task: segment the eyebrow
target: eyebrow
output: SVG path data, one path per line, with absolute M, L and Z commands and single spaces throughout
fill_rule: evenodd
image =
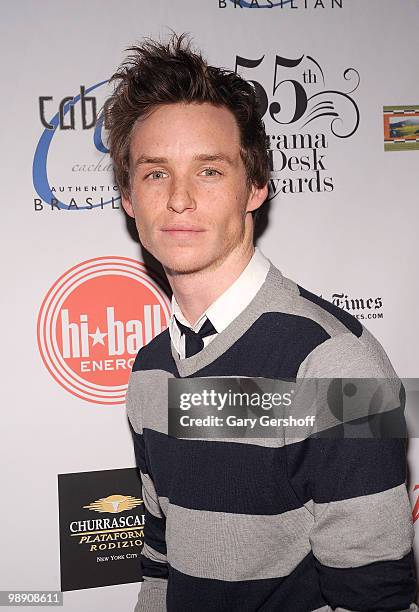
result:
M 193 156 L 193 161 L 216 161 L 225 162 L 230 165 L 234 165 L 233 159 L 228 155 L 224 153 L 216 153 L 210 154 L 204 153 Z M 137 159 L 134 165 L 134 169 L 141 165 L 148 164 L 163 164 L 170 163 L 168 159 L 164 157 L 155 157 L 143 155 L 140 155 Z

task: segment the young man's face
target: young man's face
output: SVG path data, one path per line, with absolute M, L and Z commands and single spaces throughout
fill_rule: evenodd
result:
M 130 166 L 131 188 L 129 196 L 122 199 L 124 207 L 128 214 L 135 217 L 141 243 L 170 273 L 191 273 L 219 266 L 235 249 L 243 247 L 243 241 L 251 239 L 252 224 L 251 211 L 259 207 L 267 196 L 267 188 L 248 187 L 244 165 L 240 155 L 240 134 L 234 115 L 226 108 L 207 104 L 176 104 L 158 106 L 148 117 L 138 122 L 133 131 L 130 149 Z

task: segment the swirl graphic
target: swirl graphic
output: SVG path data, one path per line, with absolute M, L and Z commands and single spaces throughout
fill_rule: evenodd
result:
M 305 114 L 300 120 L 305 122 L 299 127 L 301 129 L 316 120 L 322 117 L 331 117 L 330 125 L 330 129 L 333 135 L 339 138 L 347 138 L 353 135 L 356 131 L 359 125 L 360 117 L 358 106 L 349 94 L 353 93 L 358 87 L 360 83 L 360 76 L 357 70 L 353 68 L 347 68 L 343 74 L 344 80 L 351 81 L 355 76 L 355 84 L 351 90 L 347 92 L 335 90 L 325 90 L 317 93 L 307 98 L 307 108 Z M 338 122 L 343 125 L 344 129 L 338 131 L 334 125 Z

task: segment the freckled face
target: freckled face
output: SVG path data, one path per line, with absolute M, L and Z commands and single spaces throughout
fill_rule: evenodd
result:
M 247 187 L 245 167 L 240 155 L 240 133 L 234 116 L 226 107 L 217 107 L 209 103 L 199 104 L 176 103 L 157 107 L 148 117 L 137 122 L 132 135 L 130 147 L 130 171 L 131 187 L 129 196 L 122 199 L 125 210 L 135 218 L 141 244 L 171 273 L 186 274 L 218 266 L 251 235 L 252 221 L 250 212 L 261 205 L 267 194 L 266 188 Z

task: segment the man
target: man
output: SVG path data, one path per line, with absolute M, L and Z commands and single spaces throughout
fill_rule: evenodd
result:
M 209 66 L 184 38 L 174 36 L 166 46 L 149 40 L 131 49 L 132 54 L 113 78 L 118 84 L 107 106 L 110 149 L 125 211 L 135 220 L 142 246 L 161 262 L 173 292 L 170 326 L 138 352 L 130 379 L 127 406 L 142 483 L 145 508 L 144 546 L 141 558 L 144 579 L 135 611 L 202 612 L 233 611 L 298 612 L 338 610 L 416 610 L 412 551 L 413 529 L 407 489 L 404 439 L 304 439 L 272 442 L 260 439 L 226 441 L 176 438 L 167 434 L 168 379 L 203 377 L 261 377 L 269 379 L 344 377 L 395 378 L 396 374 L 380 344 L 356 319 L 287 279 L 253 244 L 254 215 L 266 198 L 269 172 L 264 126 L 258 113 L 253 87 L 234 73 Z

